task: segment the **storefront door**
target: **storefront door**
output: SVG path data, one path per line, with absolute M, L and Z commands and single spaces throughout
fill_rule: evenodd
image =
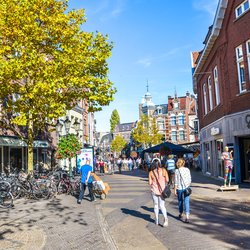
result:
M 216 153 L 217 160 L 217 164 L 218 176 L 223 178 L 224 174 L 224 169 L 222 157 L 223 147 L 223 139 L 218 139 L 220 140 L 216 140 L 216 149 L 217 155 Z
M 250 138 L 241 138 L 239 141 L 240 157 L 241 175 L 241 181 L 244 182 L 250 182 Z

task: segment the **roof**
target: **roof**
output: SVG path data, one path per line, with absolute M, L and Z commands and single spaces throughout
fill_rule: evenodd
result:
M 117 124 L 115 128 L 115 132 L 120 132 L 131 131 L 135 126 L 135 122 L 130 122 L 132 123 L 127 123 Z
M 202 67 L 206 61 L 207 58 L 212 49 L 215 42 L 220 33 L 226 9 L 228 4 L 228 0 L 219 0 L 219 1 L 216 12 L 214 21 L 212 27 L 209 27 L 209 31 L 205 39 L 205 45 L 204 49 L 201 54 L 197 63 L 197 65 L 194 71 L 193 77 L 195 78 L 196 75 L 199 74 L 199 73 L 202 68 Z M 197 87 L 194 80 L 193 88 L 195 93 L 197 92 Z

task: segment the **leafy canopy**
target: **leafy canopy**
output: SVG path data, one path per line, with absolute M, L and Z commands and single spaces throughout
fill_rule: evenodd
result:
M 126 145 L 127 144 L 123 137 L 119 135 L 118 134 L 112 142 L 111 145 L 111 150 L 114 152 L 121 152 L 121 151 Z
M 120 124 L 120 117 L 118 112 L 115 108 L 115 111 L 114 109 L 111 115 L 110 122 L 110 132 L 114 132 L 114 129 L 117 124 Z
M 146 148 L 150 146 L 155 145 L 161 142 L 162 140 L 162 134 L 159 133 L 156 122 L 155 118 L 149 118 L 149 117 L 145 115 L 140 118 L 142 119 L 138 121 L 137 126 L 132 132 L 132 137 L 137 144 L 139 146 L 143 146 Z
M 67 0 L 0 0 L 0 97 L 3 101 L 1 125 L 9 129 L 16 130 L 15 126 L 26 126 L 31 119 L 34 127 L 38 129 L 44 129 L 46 125 L 51 123 L 59 117 L 64 115 L 66 111 L 75 106 L 79 100 L 84 99 L 90 104 L 90 111 L 100 110 L 102 105 L 107 105 L 113 100 L 113 96 L 116 91 L 108 77 L 108 67 L 107 60 L 111 55 L 112 43 L 108 43 L 108 37 L 98 33 L 92 33 L 81 30 L 81 26 L 86 22 L 84 10 L 75 10 L 67 11 Z M 10 112 L 15 115 L 9 117 Z M 14 95 L 18 98 L 9 98 Z

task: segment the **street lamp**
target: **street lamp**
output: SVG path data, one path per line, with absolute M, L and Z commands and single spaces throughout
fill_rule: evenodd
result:
M 80 129 L 80 121 L 79 123 L 76 119 L 75 122 L 74 121 L 73 126 L 76 132 L 77 132 L 77 136 L 78 136 Z
M 68 134 L 70 130 L 71 125 L 71 121 L 69 120 L 68 116 L 67 116 L 64 122 L 66 131 L 66 134 Z

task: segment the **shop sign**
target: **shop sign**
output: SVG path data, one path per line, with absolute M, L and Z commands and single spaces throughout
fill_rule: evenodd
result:
M 211 135 L 214 136 L 220 134 L 220 129 L 215 127 L 212 127 L 211 130 Z

